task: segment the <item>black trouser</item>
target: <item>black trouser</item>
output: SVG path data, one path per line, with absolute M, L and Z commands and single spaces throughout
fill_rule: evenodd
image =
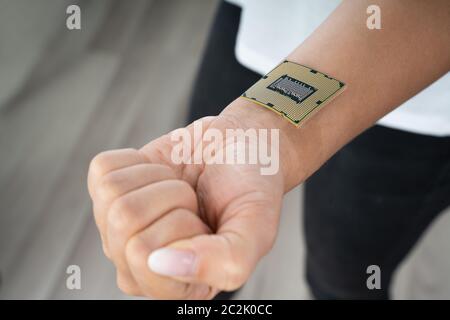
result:
M 364 298 L 384 299 L 389 297 L 388 291 L 393 272 L 435 217 L 450 204 L 450 137 L 440 138 L 409 133 L 378 126 L 369 129 L 343 148 L 305 182 L 304 229 L 307 250 L 306 265 L 306 277 L 315 298 L 329 299 Z M 206 115 L 214 115 L 259 79 L 260 75 L 250 71 L 239 64 L 234 57 L 235 40 L 239 22 L 240 8 L 222 2 L 215 18 L 193 92 L 190 108 L 190 121 Z M 381 290 L 369 290 L 366 285 L 367 269 L 372 264 L 381 268 Z

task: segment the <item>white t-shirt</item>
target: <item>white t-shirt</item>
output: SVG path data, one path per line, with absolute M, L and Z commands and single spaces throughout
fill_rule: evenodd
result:
M 291 52 L 313 32 L 339 4 L 341 0 L 317 0 L 311 1 L 295 0 L 227 0 L 242 7 L 242 12 L 235 51 L 236 57 L 241 64 L 250 69 L 261 74 L 267 73 Z M 396 109 L 378 121 L 380 125 L 416 133 L 437 136 L 450 136 L 450 71 L 431 85 L 404 103 Z

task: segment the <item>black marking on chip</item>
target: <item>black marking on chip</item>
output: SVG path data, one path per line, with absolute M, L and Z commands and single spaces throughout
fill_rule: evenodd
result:
M 267 106 L 272 107 L 273 107 L 275 106 L 271 103 L 267 103 Z
M 319 100 L 315 103 L 318 105 L 319 105 L 323 102 L 320 100 Z
M 317 74 L 317 71 L 313 69 L 310 69 L 310 72 L 314 74 Z
M 279 93 L 295 101 L 297 104 L 302 102 L 318 90 L 317 89 L 301 81 L 291 77 L 287 75 L 283 75 L 268 86 L 267 88 L 271 90 Z

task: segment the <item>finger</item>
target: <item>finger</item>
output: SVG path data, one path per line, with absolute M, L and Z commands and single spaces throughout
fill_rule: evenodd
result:
M 208 235 L 201 235 L 188 239 L 177 241 L 164 248 L 154 251 L 149 258 L 149 265 L 152 271 L 188 283 L 204 283 L 221 290 L 229 291 L 237 289 L 244 284 L 255 267 L 260 258 L 270 250 L 275 238 L 277 219 L 277 214 L 274 206 L 252 204 L 241 208 L 240 212 L 220 227 L 216 234 Z
M 108 259 L 112 259 L 111 258 L 108 248 L 106 236 L 103 231 L 104 229 L 103 225 L 100 221 L 101 212 L 107 210 L 102 208 L 98 202 L 93 202 L 93 212 L 95 220 L 95 222 L 99 231 L 100 239 L 101 239 L 102 247 L 104 254 Z
M 130 212 L 142 212 L 150 207 L 156 209 L 156 211 L 149 210 L 150 216 L 152 212 L 158 212 L 158 205 L 148 206 L 154 202 L 160 203 L 162 201 L 158 197 L 158 192 L 162 192 L 166 196 L 176 197 L 176 193 L 167 192 L 164 187 L 170 188 L 176 185 L 188 185 L 185 183 L 177 183 L 176 180 L 165 180 L 173 183 L 162 184 L 163 188 L 146 188 L 164 179 L 173 178 L 174 174 L 172 170 L 166 166 L 149 164 L 141 164 L 114 171 L 106 175 L 103 183 L 104 187 L 102 193 L 105 200 L 102 204 L 111 208 L 102 211 L 100 220 L 104 221 L 111 215 L 114 227 L 108 229 L 108 224 L 104 223 L 106 230 L 102 231 L 107 244 L 105 249 L 107 255 L 114 263 L 117 269 L 117 283 L 120 289 L 128 294 L 134 294 L 139 291 L 138 285 L 132 275 L 125 261 L 124 247 L 126 239 L 133 233 L 146 225 L 135 224 Z M 120 228 L 114 228 L 118 225 L 116 220 L 118 216 L 122 217 L 126 220 L 120 221 Z M 138 186 L 144 185 L 143 190 L 151 190 L 148 192 L 144 192 L 140 195 Z M 196 202 L 190 193 L 190 201 L 195 203 L 190 207 L 196 209 Z M 171 201 L 175 204 L 184 205 L 183 197 L 178 197 L 181 202 Z M 138 222 L 149 223 L 153 220 L 147 220 L 137 217 Z M 169 198 L 162 196 L 161 198 L 165 204 L 169 204 Z M 187 192 L 194 192 L 189 188 L 185 187 L 184 194 Z M 111 205 L 107 202 L 116 198 Z M 181 192 L 180 188 L 175 188 L 176 192 Z M 129 222 L 131 228 L 127 228 Z M 151 202 L 144 202 L 148 200 Z
M 146 185 L 164 180 L 175 178 L 175 173 L 167 166 L 156 164 L 143 163 L 112 171 L 104 175 L 97 183 L 94 208 L 94 215 L 103 238 L 106 239 L 106 225 L 105 223 L 107 212 L 112 202 L 117 198 L 123 195 Z
M 122 271 L 118 269 L 116 271 L 116 282 L 119 289 L 124 293 L 131 296 L 144 296 L 144 294 L 136 281 L 129 270 L 123 271 Z
M 100 201 L 95 201 L 96 198 L 98 182 L 106 175 L 112 171 L 131 166 L 148 162 L 146 158 L 141 152 L 134 149 L 122 149 L 118 150 L 115 150 L 103 152 L 97 155 L 91 162 L 88 175 L 88 186 L 89 192 L 93 201 L 93 208 L 95 220 L 100 232 L 103 250 L 105 254 L 108 258 L 111 258 L 108 247 L 105 229 L 105 219 L 101 219 L 100 217 L 104 217 L 109 205 Z M 123 288 L 122 291 L 130 293 L 137 293 L 139 289 L 137 285 L 130 275 L 129 270 L 122 270 L 118 269 L 118 273 L 117 280 L 119 288 Z M 100 188 L 101 192 L 104 188 Z M 104 186 L 108 184 L 103 184 Z
M 91 162 L 89 167 L 88 174 L 88 189 L 90 194 L 93 199 L 95 195 L 95 188 L 99 179 L 108 172 L 129 166 L 149 162 L 142 152 L 135 149 L 127 148 L 129 149 L 121 149 L 102 152 L 95 156 Z
M 193 237 L 197 235 L 210 233 L 209 229 L 196 214 L 186 209 L 176 209 L 168 213 L 144 230 L 134 236 L 127 242 L 126 249 L 127 262 L 134 277 L 145 295 L 161 299 L 202 299 L 209 298 L 214 292 L 206 285 L 188 284 L 166 277 L 154 273 L 148 268 L 147 259 L 151 252 L 174 241 Z
M 197 213 L 197 201 L 195 193 L 191 186 L 187 182 L 180 180 L 164 180 L 143 187 L 126 194 L 118 198 L 112 203 L 107 215 L 107 224 L 106 231 L 108 242 L 108 248 L 111 256 L 117 268 L 124 270 L 128 269 L 125 257 L 125 244 L 132 235 L 144 229 L 169 211 L 179 208 L 184 208 Z
M 108 203 L 120 196 L 133 190 L 151 183 L 163 180 L 169 180 L 176 179 L 174 171 L 167 166 L 159 164 L 142 163 L 115 170 L 108 173 L 99 179 L 98 185 L 96 189 L 97 198 L 101 201 Z
M 175 179 L 175 173 L 169 167 L 158 164 L 143 163 L 111 171 L 103 176 L 97 183 L 94 205 L 94 215 L 98 228 L 99 228 L 105 254 L 109 258 L 111 258 L 108 249 L 106 230 L 106 218 L 107 212 L 111 204 L 116 198 L 145 185 L 168 179 Z
M 95 201 L 96 197 L 98 181 L 106 174 L 114 170 L 137 164 L 148 162 L 144 155 L 139 151 L 134 149 L 129 148 L 127 149 L 121 149 L 102 152 L 95 156 L 91 161 L 88 172 L 88 190 L 91 197 L 94 202 L 93 208 L 95 221 L 100 230 L 101 234 L 105 224 L 98 218 L 102 215 L 98 214 L 104 210 L 105 206 L 104 205 Z M 101 236 L 102 240 L 106 239 L 104 232 Z

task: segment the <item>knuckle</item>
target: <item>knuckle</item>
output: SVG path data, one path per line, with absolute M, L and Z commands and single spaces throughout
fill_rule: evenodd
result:
M 273 248 L 274 247 L 276 238 L 277 232 L 276 228 L 271 228 L 273 229 L 267 228 L 267 236 L 261 238 L 261 248 L 262 252 L 261 252 L 263 256 L 269 253 Z
M 136 269 L 138 270 L 146 267 L 146 257 L 149 252 L 148 246 L 144 240 L 141 236 L 137 235 L 132 238 L 127 242 L 125 252 L 126 258 L 129 265 L 131 269 Z
M 193 298 L 192 289 L 191 290 L 192 284 L 182 283 L 175 280 L 165 280 L 163 284 L 155 285 L 152 283 L 142 286 L 142 291 L 144 295 L 158 300 L 184 300 Z
M 103 241 L 102 244 L 102 249 L 105 256 L 107 258 L 110 260 L 112 260 L 109 250 L 107 246 Z
M 194 230 L 194 231 L 198 229 L 203 225 L 198 217 L 192 212 L 186 209 L 178 208 L 171 212 L 170 215 L 172 215 L 173 220 L 176 221 L 176 225 L 181 227 L 185 230 Z
M 143 155 L 137 150 L 132 148 L 128 148 L 124 149 L 109 150 L 98 153 L 91 161 L 89 168 L 89 172 L 94 174 L 100 176 L 108 172 L 115 160 L 119 157 L 119 158 L 124 157 L 124 151 L 127 156 L 139 155 L 137 156 L 141 159 L 143 159 Z
M 245 250 L 238 250 L 234 249 L 230 242 L 230 236 L 223 238 L 226 243 L 228 249 L 226 253 L 227 257 L 226 261 L 228 262 L 224 264 L 224 269 L 223 286 L 222 290 L 229 291 L 235 290 L 242 286 L 247 280 L 251 272 L 251 268 L 249 262 L 249 256 L 245 252 Z
M 100 175 L 104 172 L 105 172 L 110 160 L 109 159 L 109 151 L 103 151 L 98 154 L 91 160 L 89 168 L 89 172 L 93 173 L 94 174 Z
M 150 163 L 151 164 L 146 164 L 148 168 L 157 168 L 159 172 L 160 172 L 164 173 L 162 175 L 166 177 L 166 179 L 176 179 L 177 177 L 176 172 L 169 166 L 164 164 Z
M 127 295 L 136 296 L 140 295 L 140 292 L 138 288 L 137 289 L 134 283 L 133 283 L 128 279 L 124 276 L 120 274 L 119 270 L 117 273 L 116 281 L 117 285 L 120 290 L 121 291 Z
M 231 291 L 235 290 L 239 288 L 246 282 L 248 275 L 248 274 L 243 266 L 243 265 L 232 262 L 231 262 L 226 265 L 225 269 L 225 273 L 226 275 L 223 290 L 227 291 Z
M 105 175 L 100 179 L 99 184 L 97 188 L 97 193 L 100 199 L 104 201 L 112 200 L 120 195 L 120 187 L 123 182 L 120 176 L 114 172 Z
M 201 219 L 196 213 L 184 208 L 177 208 L 170 213 L 170 220 L 174 222 L 170 224 L 174 230 L 178 230 L 179 234 L 185 234 L 188 229 L 190 236 L 201 234 L 210 234 L 211 230 Z
M 130 222 L 134 220 L 135 213 L 136 214 L 133 201 L 127 196 L 123 196 L 114 200 L 109 211 L 107 220 L 108 222 L 108 226 L 115 232 L 122 232 L 128 229 Z
M 173 186 L 173 192 L 177 194 L 180 198 L 181 197 L 190 203 L 196 203 L 197 199 L 196 193 L 195 192 L 193 188 L 187 181 L 183 180 L 172 180 Z
M 195 295 L 195 285 L 193 284 L 184 283 L 180 283 L 176 291 L 174 289 L 174 293 L 171 298 L 174 299 L 181 300 L 185 300 L 198 299 Z

